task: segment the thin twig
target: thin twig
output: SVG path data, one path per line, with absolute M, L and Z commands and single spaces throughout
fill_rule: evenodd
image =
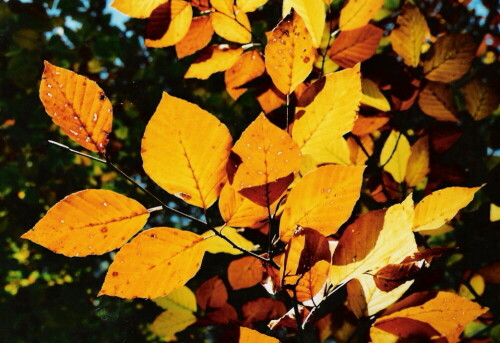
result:
M 395 145 L 388 159 L 380 168 L 383 169 L 389 162 L 392 158 L 398 146 L 400 138 L 401 138 L 402 133 L 400 131 L 396 141 Z

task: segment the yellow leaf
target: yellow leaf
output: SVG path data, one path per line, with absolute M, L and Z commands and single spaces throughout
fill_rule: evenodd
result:
M 319 168 L 303 177 L 290 192 L 284 208 L 280 224 L 280 238 L 286 242 L 292 237 L 297 225 L 314 229 L 327 236 L 336 232 L 339 228 L 350 216 L 353 208 L 359 197 L 364 167 L 351 167 L 335 165 L 328 165 Z
M 369 212 L 359 218 L 345 230 L 333 255 L 333 265 L 330 270 L 329 281 L 333 286 L 344 284 L 368 271 L 373 275 L 377 270 L 390 263 L 400 263 L 403 259 L 417 251 L 417 247 L 412 229 L 414 213 L 412 199 L 410 195 L 403 203 L 392 206 L 386 211 L 381 210 Z
M 165 342 L 176 341 L 177 339 L 175 335 L 180 332 L 184 330 L 189 326 L 195 323 L 197 319 L 193 312 L 184 310 L 183 308 L 173 307 L 168 309 L 159 315 L 150 326 L 150 330 L 156 335 L 161 337 Z
M 500 219 L 500 207 L 492 203 L 490 205 L 490 221 L 492 222 L 499 221 Z
M 143 298 L 155 298 L 166 295 L 183 285 L 195 275 L 199 269 L 205 252 L 205 238 L 190 232 L 167 227 L 159 227 L 144 231 L 123 247 L 117 254 L 106 275 L 105 281 L 98 295 L 107 295 L 130 299 L 138 297 Z
M 105 153 L 108 136 L 111 131 L 113 117 L 111 103 L 102 90 L 95 82 L 73 72 L 53 65 L 45 61 L 45 67 L 40 85 L 40 98 L 47 113 L 58 126 L 73 140 L 85 148 L 95 152 Z
M 315 165 L 328 164 L 352 165 L 350 157 L 350 150 L 348 145 L 346 141 L 343 137 L 337 137 L 332 139 L 330 143 L 321 150 L 315 152 L 310 156 L 315 160 Z
M 424 136 L 419 139 L 411 146 L 411 150 L 410 157 L 408 160 L 407 171 L 405 177 L 405 181 L 409 187 L 414 187 L 418 184 L 424 179 L 425 179 L 430 170 L 429 165 L 429 142 L 427 136 Z
M 201 235 L 206 238 L 206 248 L 207 252 L 214 254 L 219 253 L 226 253 L 234 255 L 242 254 L 242 251 L 235 248 L 224 239 L 215 235 L 211 230 L 206 232 Z M 242 248 L 250 251 L 254 250 L 254 244 L 248 240 L 238 233 L 238 231 L 231 227 L 225 226 L 216 229 L 238 246 Z
M 278 339 L 262 334 L 257 331 L 244 327 L 240 327 L 240 332 L 239 339 L 238 343 L 253 343 L 257 342 L 262 343 L 279 343 Z
M 176 51 L 178 58 L 182 58 L 190 55 L 206 47 L 212 38 L 214 31 L 212 26 L 211 21 L 209 16 L 200 16 L 192 19 L 189 29 L 187 33 L 175 46 Z
M 393 130 L 388 137 L 382 149 L 380 157 L 380 163 L 384 170 L 391 174 L 396 182 L 400 183 L 404 180 L 406 173 L 409 157 L 410 159 L 411 150 L 410 145 L 406 137 L 401 133 Z
M 236 0 L 236 4 L 238 8 L 242 11 L 246 13 L 255 11 L 258 8 L 264 5 L 269 1 L 267 0 Z
M 399 342 L 400 338 L 397 336 L 393 334 L 377 328 L 372 326 L 370 329 L 370 337 L 372 341 L 372 343 L 395 343 Z
M 221 45 L 213 45 L 202 50 L 195 60 L 190 66 L 184 77 L 189 78 L 208 79 L 212 74 L 224 71 L 232 67 L 240 57 L 243 52 L 242 47 L 232 47 L 225 44 Z
M 235 227 L 248 227 L 261 226 L 264 221 L 268 219 L 268 209 L 255 203 L 242 195 L 229 183 L 226 183 L 221 192 L 219 202 L 219 209 L 222 217 L 227 225 Z
M 187 311 L 193 312 L 197 312 L 197 306 L 195 294 L 186 286 L 182 286 L 170 292 L 167 296 L 153 299 L 153 300 L 157 305 L 166 310 L 170 308 L 179 307 Z
M 288 10 L 287 15 L 292 7 L 303 20 L 306 28 L 311 35 L 312 41 L 314 47 L 319 47 L 323 34 L 326 16 L 325 5 L 323 0 L 283 0 L 283 8 Z
M 349 147 L 351 164 L 359 166 L 364 165 L 370 156 L 373 155 L 374 147 L 374 143 L 372 138 L 370 135 L 366 135 L 359 138 L 359 142 L 356 141 L 352 136 L 348 138 L 347 142 Z
M 349 31 L 342 31 L 334 41 L 329 50 L 328 54 L 333 61 L 344 68 L 349 68 L 372 57 L 375 53 L 384 32 L 383 30 L 373 25 L 368 24 L 356 29 Z
M 398 55 L 402 57 L 405 64 L 412 67 L 416 68 L 419 64 L 422 45 L 429 29 L 428 28 L 425 18 L 417 7 L 409 2 L 407 2 L 401 12 L 397 19 L 397 27 L 393 29 L 390 35 L 390 38 L 393 49 Z
M 279 198 L 293 179 L 293 173 L 299 169 L 301 158 L 301 154 L 298 146 L 285 131 L 272 124 L 264 114 L 260 114 L 256 120 L 250 124 L 233 147 L 233 151 L 242 161 L 234 175 L 233 186 L 243 195 L 261 206 L 269 206 Z
M 465 97 L 466 107 L 467 110 L 474 120 L 480 120 L 489 116 L 492 112 L 498 108 L 500 100 L 499 92 L 491 85 L 486 85 L 476 78 L 471 80 L 465 85 L 463 89 Z
M 179 197 L 188 203 L 205 209 L 211 206 L 218 197 L 227 177 L 225 168 L 228 158 L 232 142 L 228 129 L 217 118 L 193 104 L 163 92 L 162 99 L 155 113 L 147 125 L 143 139 L 141 152 L 144 170 L 155 182 L 170 193 Z
M 311 72 L 315 56 L 315 52 L 312 43 L 311 37 L 305 26 L 304 22 L 300 16 L 295 13 L 284 18 L 273 30 L 268 36 L 268 43 L 265 48 L 265 62 L 267 71 L 277 88 L 284 94 L 290 94 Z
M 125 14 L 131 17 L 138 18 L 148 18 L 155 8 L 162 4 L 166 3 L 169 0 L 150 0 L 144 1 L 122 0 L 114 0 L 111 5 L 112 7 Z
M 265 64 L 259 51 L 257 50 L 252 50 L 241 55 L 234 65 L 225 72 L 225 81 L 226 89 L 233 99 L 236 100 L 248 89 L 242 86 L 261 75 L 265 72 Z
M 458 122 L 457 116 L 457 112 L 453 103 L 452 92 L 451 87 L 446 84 L 434 82 L 428 82 L 419 94 L 418 103 L 424 113 L 440 121 L 445 121 Z
M 423 72 L 428 80 L 446 83 L 454 81 L 460 78 L 467 73 L 475 56 L 476 47 L 473 38 L 467 34 L 449 34 L 439 38 L 434 44 L 426 55 L 426 58 L 423 62 Z
M 189 30 L 192 19 L 192 8 L 189 2 L 181 0 L 170 0 L 170 1 L 157 7 L 150 15 L 146 28 L 146 34 L 145 45 L 148 47 L 160 48 L 174 45 L 183 39 Z
M 480 296 L 484 294 L 485 288 L 485 281 L 483 277 L 479 274 L 475 274 L 470 278 L 469 283 L 473 290 L 474 288 L 475 294 L 476 294 Z M 468 287 L 463 284 L 461 284 L 458 293 L 458 295 L 464 298 L 471 300 L 476 300 L 476 296 L 470 291 Z
M 251 26 L 248 17 L 245 12 L 241 10 L 236 6 L 232 5 L 233 1 L 221 0 L 212 0 L 211 3 L 216 10 L 210 14 L 212 20 L 212 24 L 215 31 L 219 36 L 229 41 L 243 44 L 251 42 Z
M 362 88 L 362 92 L 361 103 L 372 107 L 381 110 L 379 111 L 387 112 L 391 110 L 390 105 L 388 101 L 379 89 L 376 83 L 369 79 L 365 78 L 361 79 Z
M 340 15 L 339 29 L 343 31 L 352 30 L 363 26 L 367 24 L 374 17 L 377 12 L 382 6 L 384 0 L 349 0 L 346 5 L 342 9 Z
M 359 64 L 355 67 L 327 75 L 325 79 L 324 86 L 315 97 L 310 104 L 304 107 L 297 107 L 296 114 L 297 118 L 294 123 L 292 134 L 293 139 L 297 142 L 301 150 L 304 155 L 308 154 L 313 155 L 324 148 L 332 139 L 340 137 L 352 130 L 361 97 L 361 90 L 360 73 Z
M 264 276 L 264 268 L 260 260 L 257 259 L 252 256 L 246 256 L 242 258 L 231 262 L 228 267 L 227 274 L 228 280 L 233 290 L 237 290 L 252 287 L 260 283 Z
M 415 220 L 413 226 L 413 230 L 418 232 L 419 231 L 436 229 L 440 227 L 455 216 L 459 210 L 468 205 L 473 199 L 474 195 L 482 186 L 480 187 L 469 188 L 463 187 L 450 187 L 436 191 L 427 196 L 415 206 Z
M 70 256 L 82 256 L 102 254 L 120 247 L 144 226 L 149 216 L 149 211 L 136 201 L 114 192 L 107 190 L 90 189 L 71 194 L 53 206 L 41 220 L 37 223 L 33 229 L 25 233 L 22 238 L 28 239 L 49 249 L 54 252 Z

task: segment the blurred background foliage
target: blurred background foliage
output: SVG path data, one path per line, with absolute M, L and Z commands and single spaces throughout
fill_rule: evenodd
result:
M 141 167 L 140 144 L 146 123 L 154 111 L 163 91 L 193 102 L 221 118 L 235 138 L 261 110 L 251 90 L 235 103 L 226 92 L 222 74 L 213 75 L 208 81 L 185 80 L 183 76 L 194 57 L 178 60 L 173 49 L 146 49 L 143 43 L 144 21 L 131 19 L 126 21 L 111 11 L 106 0 L 35 0 L 31 1 L 3 0 L 0 4 L 0 165 L 0 335 L 5 342 L 138 342 L 153 339 L 146 328 L 162 310 L 149 301 L 128 301 L 107 297 L 95 298 L 113 254 L 82 259 L 69 259 L 19 239 L 20 235 L 32 227 L 51 206 L 70 193 L 87 188 L 108 188 L 135 198 L 148 206 L 156 205 L 121 178 L 98 163 L 73 155 L 48 144 L 49 139 L 72 145 L 51 122 L 39 101 L 38 88 L 44 60 L 91 78 L 101 86 L 113 103 L 115 116 L 109 151 L 114 161 L 136 179 L 147 182 Z M 447 167 L 433 177 L 440 188 L 452 185 L 474 186 L 488 182 L 486 187 L 464 213 L 452 232 L 434 237 L 424 243 L 434 246 L 460 246 L 463 252 L 436 264 L 425 282 L 436 283 L 433 273 L 442 275 L 437 278 L 439 288 L 458 290 L 461 279 L 482 267 L 499 259 L 500 228 L 489 220 L 490 202 L 500 205 L 500 166 L 498 157 L 500 122 L 498 113 L 482 121 L 464 120 L 460 125 L 461 137 L 451 150 L 434 157 L 436 163 Z M 422 1 L 429 8 L 439 8 L 442 15 L 429 18 L 429 27 L 436 32 L 445 24 L 453 32 L 465 30 L 472 33 L 478 44 L 484 35 L 480 20 L 457 1 Z M 402 130 L 441 130 L 444 126 L 421 114 L 415 107 L 392 116 L 392 126 Z M 251 20 L 255 32 L 261 36 L 278 21 L 281 1 L 270 1 L 268 11 L 252 14 Z M 485 76 L 492 81 L 499 81 L 498 54 L 496 50 L 492 63 L 485 63 L 479 58 L 474 65 L 474 74 Z M 229 259 L 209 256 L 203 264 L 201 281 L 224 271 Z M 498 285 L 489 284 L 480 302 L 499 317 Z M 200 342 L 211 337 L 199 327 L 182 332 L 179 340 Z M 184 226 L 189 224 L 167 214 L 154 217 L 150 224 Z M 394 20 L 394 11 L 401 5 L 399 0 L 388 0 L 384 7 L 387 23 Z M 202 215 L 172 199 L 170 204 L 197 215 Z M 265 296 L 259 287 L 250 290 L 254 296 Z M 490 323 L 488 331 L 500 331 L 498 324 Z M 164 191 L 155 189 L 163 198 L 170 199 Z M 489 1 L 489 8 L 494 11 L 495 1 Z M 372 168 L 367 171 L 375 175 L 380 173 Z

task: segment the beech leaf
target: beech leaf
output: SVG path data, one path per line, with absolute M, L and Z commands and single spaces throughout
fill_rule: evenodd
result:
M 211 0 L 211 5 L 217 10 L 210 14 L 214 30 L 219 36 L 229 41 L 243 44 L 251 42 L 251 26 L 248 17 L 245 12 L 239 9 L 238 6 L 233 6 L 233 1 L 219 0 Z
M 214 73 L 225 71 L 230 68 L 236 63 L 243 51 L 242 47 L 235 47 L 224 44 L 222 45 L 213 45 L 202 50 L 198 55 L 194 62 L 190 66 L 185 75 L 185 78 L 195 78 L 204 80 L 209 78 Z
M 463 89 L 465 97 L 466 107 L 467 110 L 474 120 L 481 120 L 487 117 L 495 110 L 496 110 L 500 102 L 500 97 L 497 89 L 493 86 L 482 83 L 479 79 L 476 78 L 471 80 L 465 85 Z
M 451 87 L 446 84 L 434 82 L 428 82 L 419 94 L 418 103 L 423 112 L 427 115 L 441 121 L 458 122 L 457 115 L 457 111 L 453 103 L 452 92 Z
M 325 6 L 323 0 L 283 0 L 283 8 L 288 10 L 285 15 L 289 13 L 289 9 L 293 8 L 304 21 L 305 26 L 311 35 L 312 41 L 314 47 L 319 47 L 323 35 L 326 16 Z
M 375 15 L 382 6 L 385 0 L 349 0 L 344 6 L 340 12 L 340 16 L 339 29 L 343 31 L 352 30 L 366 25 Z
M 200 16 L 192 19 L 190 26 L 187 33 L 180 41 L 175 44 L 176 53 L 178 58 L 183 58 L 183 57 L 191 55 L 197 51 L 202 49 L 207 46 L 212 38 L 214 31 L 212 26 L 211 21 L 209 16 Z
M 262 343 L 279 343 L 279 340 L 273 337 L 268 336 L 251 329 L 242 326 L 240 329 L 239 339 L 238 343 L 253 343 L 257 342 Z
M 265 269 L 262 265 L 261 261 L 251 256 L 246 256 L 244 257 L 233 261 L 229 264 L 227 272 L 228 280 L 233 290 L 237 290 L 252 287 L 258 284 L 262 281 L 264 274 Z
M 391 174 L 396 182 L 400 183 L 404 180 L 411 152 L 411 147 L 406 137 L 401 133 L 393 130 L 388 137 L 382 149 L 380 157 L 380 163 L 384 170 Z
M 225 81 L 226 89 L 233 99 L 236 100 L 248 89 L 243 86 L 247 83 L 263 74 L 265 71 L 265 63 L 260 53 L 256 50 L 252 50 L 241 55 L 232 67 L 225 71 Z
M 162 4 L 166 3 L 169 0 L 152 0 L 144 1 L 122 0 L 113 0 L 111 6 L 121 12 L 131 17 L 138 18 L 148 18 L 155 8 Z

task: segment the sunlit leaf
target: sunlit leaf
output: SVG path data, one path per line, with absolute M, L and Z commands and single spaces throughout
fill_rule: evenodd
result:
M 222 280 L 217 276 L 215 276 L 203 282 L 197 289 L 196 292 L 196 297 L 199 307 L 203 310 L 210 308 L 219 308 L 223 306 L 227 303 L 228 297 L 227 289 Z
M 459 210 L 468 205 L 472 200 L 475 194 L 481 187 L 468 188 L 464 187 L 449 187 L 434 192 L 426 197 L 415 206 L 415 220 L 413 226 L 413 231 L 429 230 L 436 229 L 440 227 L 455 216 Z
M 313 228 L 326 236 L 335 233 L 339 228 L 350 216 L 353 208 L 359 197 L 364 167 L 353 167 L 334 165 L 328 165 L 319 168 L 303 177 L 290 192 L 284 208 L 280 224 L 280 238 L 286 242 L 291 238 L 298 225 Z
M 206 248 L 207 252 L 214 254 L 221 253 L 226 253 L 234 255 L 242 254 L 242 251 L 233 247 L 232 245 L 222 238 L 215 235 L 215 233 L 211 231 L 207 231 L 201 235 L 206 238 Z M 244 249 L 249 251 L 254 250 L 254 244 L 250 241 L 245 238 L 241 235 L 234 228 L 225 226 L 220 228 L 215 228 L 234 243 L 240 247 Z
M 405 177 L 409 158 L 410 158 L 411 150 L 410 145 L 406 137 L 401 133 L 393 130 L 388 137 L 382 149 L 380 157 L 380 165 L 383 166 L 383 169 L 392 175 L 395 181 L 399 183 L 403 181 Z
M 171 46 L 182 40 L 189 30 L 192 19 L 192 8 L 189 2 L 181 0 L 171 0 L 157 7 L 151 14 L 148 20 L 146 28 L 146 34 L 145 45 L 148 47 L 155 47 L 157 48 Z
M 393 49 L 398 55 L 402 57 L 405 64 L 414 68 L 419 65 L 422 45 L 429 29 L 428 28 L 425 18 L 417 7 L 407 1 L 401 12 L 397 19 L 397 26 L 391 32 L 390 38 Z
M 269 0 L 236 0 L 236 4 L 239 9 L 245 13 L 254 11 L 261 6 L 265 5 L 268 1 Z
M 465 284 L 460 285 L 460 287 L 458 291 L 458 295 L 464 298 L 471 300 L 476 300 L 476 295 L 481 296 L 484 294 L 485 288 L 485 281 L 483 277 L 479 274 L 474 274 L 468 281 L 470 287 L 474 290 L 474 294 Z
M 185 75 L 185 78 L 189 78 L 208 79 L 212 74 L 224 71 L 232 67 L 240 57 L 243 52 L 242 47 L 233 47 L 225 44 L 223 45 L 213 45 L 202 50 L 198 55 L 194 62 L 190 66 Z
M 149 216 L 148 210 L 134 200 L 109 190 L 90 189 L 71 194 L 53 206 L 41 220 L 36 224 L 34 228 L 24 234 L 22 238 L 28 239 L 53 251 L 68 256 L 82 256 L 102 254 L 120 247 L 144 226 Z
M 324 30 L 326 14 L 325 7 L 323 0 L 283 0 L 283 8 L 285 9 L 293 8 L 303 20 L 306 28 L 311 35 L 312 41 L 314 47 L 319 47 Z M 285 13 L 288 14 L 289 10 Z
M 315 56 L 314 50 L 311 37 L 305 26 L 304 22 L 300 16 L 295 13 L 284 18 L 273 30 L 268 36 L 268 43 L 265 48 L 265 63 L 267 72 L 270 76 L 276 86 L 282 93 L 287 94 L 291 93 L 311 72 Z
M 423 65 L 423 71 L 426 78 L 432 81 L 443 82 L 445 83 L 457 80 L 467 73 L 475 56 L 476 47 L 473 38 L 467 34 L 449 34 L 441 37 L 437 40 L 426 55 Z
M 348 146 L 350 150 L 350 154 L 351 164 L 359 166 L 365 165 L 369 157 L 373 156 L 374 148 L 374 144 L 373 140 L 370 135 L 365 135 L 359 138 L 359 142 L 353 137 L 349 137 L 347 141 Z
M 87 149 L 104 154 L 108 140 L 108 136 L 111 131 L 113 117 L 111 104 L 101 88 L 92 80 L 66 69 L 55 66 L 45 61 L 45 67 L 40 85 L 40 98 L 47 113 L 52 119 L 71 139 Z
M 156 335 L 162 338 L 165 342 L 173 341 L 177 341 L 176 334 L 184 330 L 189 326 L 195 323 L 197 319 L 193 312 L 177 307 L 173 307 L 168 309 L 159 315 L 153 322 L 149 328 Z
M 404 325 L 405 322 L 410 323 L 420 322 L 428 325 L 438 333 L 441 337 L 445 337 L 449 343 L 454 343 L 459 341 L 459 336 L 467 324 L 487 310 L 478 304 L 448 292 L 423 292 L 421 293 L 415 293 L 394 306 L 395 310 L 384 316 L 379 318 L 373 325 L 378 328 L 404 338 L 412 336 L 416 330 L 423 331 L 416 325 Z M 400 310 L 397 310 L 399 306 L 404 308 Z M 434 337 L 436 337 L 435 332 L 432 332 Z M 410 307 L 405 306 L 404 304 L 410 305 Z
M 286 96 L 282 92 L 277 89 L 275 85 L 271 83 L 271 85 L 262 91 L 257 95 L 257 99 L 262 109 L 266 114 L 278 108 L 286 103 Z
M 349 0 L 344 6 L 340 12 L 340 16 L 339 29 L 343 31 L 352 30 L 366 25 L 374 16 L 381 7 L 385 0 Z
M 429 165 L 429 141 L 427 136 L 424 136 L 419 139 L 411 146 L 411 150 L 410 157 L 408 161 L 407 171 L 405 177 L 405 181 L 409 187 L 415 187 L 419 183 L 426 177 L 430 170 Z
M 233 290 L 237 290 L 252 287 L 258 284 L 262 281 L 264 274 L 264 268 L 259 260 L 251 256 L 246 256 L 242 258 L 233 261 L 229 264 L 227 272 L 228 280 L 230 285 Z
M 143 139 L 141 152 L 144 170 L 155 182 L 170 193 L 179 197 L 190 204 L 204 208 L 210 207 L 217 199 L 226 180 L 226 172 L 225 167 L 230 151 L 232 140 L 228 130 L 217 118 L 193 104 L 163 92 L 162 99 L 155 113 L 148 123 Z
M 263 59 L 258 50 L 252 50 L 241 55 L 234 65 L 225 72 L 225 79 L 226 89 L 233 99 L 236 100 L 248 89 L 244 87 L 245 84 L 261 75 L 265 72 L 265 64 Z
M 131 17 L 138 18 L 145 18 L 149 17 L 153 10 L 162 4 L 166 3 L 169 0 L 152 0 L 144 1 L 120 0 L 114 0 L 111 5 L 112 7 L 125 14 Z
M 174 308 L 176 306 L 180 307 L 188 311 L 195 312 L 197 311 L 197 307 L 196 298 L 195 294 L 186 286 L 182 286 L 178 288 L 171 292 L 166 296 L 153 299 L 154 302 L 159 306 L 164 309 Z
M 376 83 L 369 79 L 365 78 L 361 79 L 362 87 L 362 92 L 361 103 L 372 107 L 384 112 L 388 112 L 391 108 L 389 102 L 379 89 Z M 374 117 L 375 121 L 378 119 L 379 122 L 388 121 L 388 118 L 384 117 Z M 353 129 L 353 133 L 355 133 L 354 128 Z
M 356 120 L 352 129 L 352 133 L 358 136 L 362 136 L 370 134 L 376 131 L 390 121 L 390 117 L 370 117 L 358 116 Z
M 349 147 L 346 141 L 343 137 L 337 137 L 333 139 L 332 138 L 331 142 L 322 149 L 309 156 L 311 156 L 315 162 L 316 166 L 323 164 L 330 164 L 351 165 L 350 152 Z
M 498 108 L 500 101 L 499 91 L 492 85 L 486 85 L 476 78 L 471 80 L 465 85 L 463 89 L 465 97 L 466 107 L 467 110 L 474 120 L 480 120 L 489 116 L 492 112 Z
M 242 161 L 234 175 L 233 186 L 243 195 L 261 206 L 269 206 L 277 200 L 293 179 L 293 174 L 300 167 L 301 154 L 297 145 L 286 132 L 271 123 L 264 114 L 260 114 L 256 120 L 250 124 L 233 147 L 233 151 Z
M 305 273 L 300 279 L 297 285 L 296 290 L 297 300 L 304 303 L 310 301 L 312 306 L 316 306 L 320 303 L 323 298 L 330 267 L 331 265 L 329 261 L 322 260 L 315 263 L 310 270 Z
M 211 0 L 211 4 L 217 10 L 210 14 L 213 27 L 216 33 L 223 38 L 229 41 L 243 44 L 251 42 L 251 29 L 248 17 L 244 11 L 240 10 L 237 6 L 233 6 L 233 1 L 221 0 Z
M 211 21 L 209 16 L 200 16 L 192 19 L 190 26 L 187 33 L 180 41 L 175 44 L 176 53 L 178 58 L 183 58 L 183 57 L 191 55 L 197 51 L 202 49 L 207 46 L 212 38 L 214 31 L 212 26 Z
M 440 121 L 445 121 L 458 122 L 457 115 L 457 111 L 453 103 L 452 91 L 449 85 L 442 83 L 432 82 L 428 82 L 419 94 L 418 103 L 424 113 Z
M 297 142 L 303 154 L 313 155 L 317 152 L 321 151 L 332 139 L 342 136 L 351 130 L 358 110 L 361 97 L 361 90 L 360 71 L 359 66 L 327 75 L 324 81 L 324 86 L 307 106 L 303 107 L 298 106 L 296 112 L 296 119 L 293 126 L 292 135 L 293 139 Z
M 259 332 L 242 326 L 241 328 L 240 326 L 240 332 L 239 339 L 238 343 L 253 343 L 257 342 L 262 343 L 279 343 L 279 340 L 275 338 L 259 333 Z
M 159 227 L 144 231 L 123 247 L 117 254 L 106 275 L 105 281 L 98 295 L 107 295 L 130 299 L 138 297 L 145 298 L 154 298 L 167 295 L 173 290 L 183 285 L 196 274 L 200 267 L 205 251 L 205 238 L 187 231 L 183 231 L 167 227 Z
M 332 60 L 343 68 L 348 68 L 352 67 L 358 63 L 366 60 L 374 55 L 381 39 L 384 31 L 376 26 L 368 24 L 353 30 L 347 31 L 342 31 L 332 44 L 328 52 L 329 55 Z

